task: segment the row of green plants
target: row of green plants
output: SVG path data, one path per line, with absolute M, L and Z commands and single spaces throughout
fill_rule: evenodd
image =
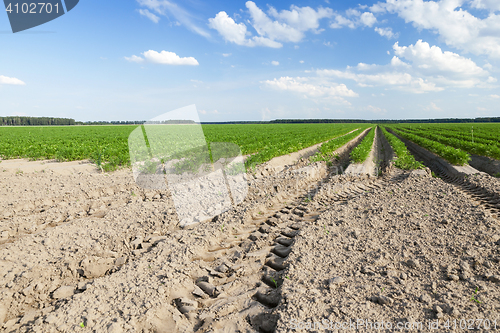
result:
M 500 149 L 498 145 L 498 137 L 497 142 L 493 142 L 490 140 L 478 138 L 473 142 L 470 138 L 464 138 L 462 134 L 455 134 L 441 131 L 437 132 L 429 130 L 419 129 L 410 129 L 406 128 L 401 130 L 441 143 L 445 145 L 460 149 L 471 154 L 485 156 L 497 159 L 500 159 Z
M 434 140 L 399 129 L 397 127 L 389 126 L 390 129 L 394 131 L 399 135 L 404 138 L 411 141 L 416 144 L 432 152 L 446 160 L 452 164 L 457 165 L 463 165 L 467 164 L 470 159 L 470 155 L 466 152 L 460 149 L 454 148 Z
M 415 160 L 414 156 L 410 153 L 404 143 L 393 134 L 388 132 L 387 129 L 382 126 L 378 127 L 381 129 L 383 134 L 393 149 L 397 157 L 394 161 L 394 165 L 399 168 L 405 170 L 422 169 L 426 167 L 420 162 Z
M 346 144 L 360 134 L 363 129 L 357 129 L 345 135 L 335 138 L 324 143 L 320 146 L 318 153 L 311 157 L 311 162 L 324 161 L 329 162 L 333 159 L 336 158 L 335 151 Z
M 343 135 L 366 125 L 352 124 L 235 124 L 233 125 L 202 125 L 202 130 L 197 126 L 180 126 L 182 132 L 170 127 L 166 139 L 164 131 L 149 127 L 143 131 L 149 140 L 147 147 L 139 145 L 130 147 L 136 150 L 147 160 L 155 156 L 160 152 L 168 158 L 189 156 L 184 153 L 198 146 L 197 140 L 202 144 L 216 142 L 230 142 L 240 147 L 243 155 L 250 155 L 245 164 L 248 169 L 265 162 L 275 157 L 294 152 Z M 1 159 L 26 158 L 33 160 L 54 159 L 61 161 L 90 160 L 106 172 L 130 165 L 129 145 L 128 136 L 139 126 L 99 126 L 49 127 L 0 127 L 0 155 Z M 201 160 L 198 158 L 195 162 L 183 161 L 178 165 L 179 169 L 186 168 L 195 169 Z M 193 141 L 186 140 L 189 136 L 192 131 Z M 205 140 L 199 140 L 200 132 L 204 135 Z M 143 135 L 139 132 L 138 139 Z
M 371 151 L 373 144 L 375 136 L 375 128 L 372 127 L 369 132 L 365 137 L 360 144 L 351 151 L 350 158 L 353 163 L 363 163 L 368 157 Z
M 396 125 L 400 128 L 416 129 L 425 130 L 442 133 L 450 133 L 461 134 L 464 138 L 464 139 L 472 141 L 473 139 L 480 138 L 491 140 L 497 143 L 500 136 L 500 123 L 469 123 L 467 124 L 402 124 Z
M 85 127 L 76 126 L 72 127 L 0 127 L 0 155 L 1 159 L 26 158 L 31 160 L 50 159 L 55 159 L 60 161 L 91 160 L 105 171 L 113 170 L 121 166 L 129 165 L 129 158 L 127 140 L 130 133 L 137 126 L 91 126 Z
M 208 142 L 231 142 L 237 144 L 241 149 L 243 155 L 250 155 L 246 160 L 245 164 L 247 168 L 253 168 L 257 165 L 268 161 L 275 157 L 295 152 L 314 145 L 343 135 L 363 126 L 358 124 L 251 124 L 247 125 L 203 125 L 203 129 Z

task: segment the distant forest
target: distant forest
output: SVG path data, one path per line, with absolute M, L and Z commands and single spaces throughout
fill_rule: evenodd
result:
M 371 123 L 375 124 L 380 123 L 500 123 L 500 117 L 490 117 L 488 118 L 455 118 L 433 119 L 412 119 L 390 120 L 389 119 L 375 120 L 345 119 L 281 119 L 269 121 L 241 121 L 219 122 L 202 122 L 202 124 L 282 124 L 305 123 Z M 0 126 L 62 126 L 85 125 L 137 125 L 146 123 L 146 121 L 96 121 L 80 122 L 73 119 L 67 118 L 39 117 L 11 116 L 6 117 L 0 117 Z M 173 120 L 171 121 L 152 122 L 155 123 L 166 123 L 170 124 L 183 123 L 193 123 L 193 121 L 179 121 Z

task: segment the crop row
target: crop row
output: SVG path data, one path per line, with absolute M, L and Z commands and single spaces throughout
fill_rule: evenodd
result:
M 382 130 L 383 134 L 386 138 L 392 147 L 397 157 L 394 162 L 395 166 L 401 169 L 407 170 L 420 169 L 424 168 L 424 165 L 420 162 L 415 160 L 414 156 L 410 153 L 404 143 L 394 135 L 390 133 L 382 126 L 380 126 L 381 131 Z
M 404 131 L 395 127 L 389 126 L 393 130 L 399 135 L 404 138 L 411 141 L 420 146 L 430 151 L 443 158 L 452 164 L 457 165 L 462 165 L 467 164 L 470 159 L 470 155 L 466 152 L 462 150 L 451 147 L 434 140 Z
M 360 134 L 363 129 L 359 128 L 349 133 L 330 140 L 322 144 L 319 148 L 319 152 L 314 155 L 311 159 L 312 162 L 321 161 L 325 161 L 330 162 L 334 157 L 335 159 L 334 153 L 337 149 L 343 146 Z
M 343 135 L 366 125 L 350 124 L 248 124 L 243 125 L 202 125 L 202 130 L 197 126 L 182 126 L 183 134 L 175 138 L 176 134 L 171 124 L 168 131 L 157 135 L 149 125 L 144 132 L 149 140 L 147 149 L 149 155 L 155 155 L 158 151 L 170 156 L 184 149 L 189 150 L 196 143 L 229 142 L 239 146 L 243 155 L 250 155 L 246 162 L 247 167 L 251 167 L 269 160 L 274 157 L 290 153 Z M 78 126 L 56 127 L 0 127 L 0 157 L 4 159 L 19 158 L 27 158 L 32 160 L 45 159 L 56 159 L 61 161 L 84 160 L 89 159 L 103 166 L 105 170 L 112 170 L 120 166 L 130 166 L 129 145 L 129 136 L 138 126 L 131 126 Z M 187 132 L 193 131 L 193 140 L 186 145 Z M 139 132 L 138 138 L 142 138 Z
M 473 131 L 465 132 L 458 130 L 450 129 L 446 128 L 432 127 L 416 127 L 404 126 L 398 125 L 397 128 L 416 133 L 421 132 L 426 132 L 437 133 L 445 137 L 454 138 L 466 141 L 473 143 L 481 143 L 489 145 L 500 146 L 499 140 L 500 134 L 484 133 L 479 132 L 474 133 Z
M 446 132 L 442 134 L 439 131 L 439 134 L 433 131 L 425 130 L 411 130 L 405 129 L 406 132 L 414 134 L 443 144 L 458 149 L 462 150 L 468 153 L 473 154 L 499 159 L 500 157 L 500 149 L 498 146 L 487 141 L 485 142 L 473 142 L 462 138 L 458 138 L 446 135 Z
M 498 139 L 500 136 L 500 123 L 485 123 L 487 124 L 478 123 L 468 124 L 400 124 L 396 126 L 399 128 L 403 128 L 411 130 L 424 130 L 433 132 L 437 132 L 444 135 L 452 135 L 461 138 L 465 140 L 474 141 L 481 139 L 489 140 L 496 144 L 498 143 Z
M 375 128 L 371 128 L 369 132 L 358 146 L 353 149 L 350 155 L 351 161 L 355 163 L 363 163 L 368 157 L 371 151 L 373 144 L 375 136 Z

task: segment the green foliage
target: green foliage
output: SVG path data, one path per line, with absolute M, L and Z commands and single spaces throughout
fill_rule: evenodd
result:
M 394 161 L 394 165 L 399 168 L 405 170 L 421 169 L 426 167 L 420 162 L 416 161 L 414 157 L 407 149 L 403 142 L 395 136 L 387 131 L 383 126 L 380 126 L 381 131 L 382 129 L 383 134 L 386 138 L 392 147 L 398 158 Z
M 362 141 L 357 147 L 353 149 L 350 155 L 351 161 L 355 163 L 363 163 L 368 157 L 370 153 L 372 148 L 375 135 L 375 129 L 371 127 L 370 131 L 365 137 Z
M 295 152 L 300 150 L 345 134 L 357 128 L 362 127 L 358 124 L 260 124 L 232 125 L 203 125 L 203 130 L 208 142 L 229 142 L 237 144 L 241 149 L 243 155 L 247 155 L 254 154 L 247 158 L 245 164 L 247 168 L 252 168 L 259 164 L 266 162 L 275 157 Z
M 401 130 L 396 127 L 391 127 L 391 129 L 395 129 L 396 133 L 403 137 L 428 150 L 443 158 L 452 164 L 457 165 L 463 165 L 467 164 L 470 158 L 468 153 L 459 149 L 454 148 L 433 140 Z
M 333 159 L 337 159 L 340 157 L 334 153 L 337 149 L 343 146 L 360 134 L 362 130 L 366 129 L 369 125 L 361 125 L 361 127 L 355 130 L 348 134 L 337 137 L 322 144 L 320 148 L 318 153 L 317 153 L 309 159 L 312 162 L 324 161 L 329 162 Z
M 100 159 L 100 165 L 106 170 L 113 170 L 121 166 L 129 166 L 128 142 L 128 135 L 136 126 L 74 126 L 72 127 L 0 127 L 0 156 L 5 159 L 20 158 L 27 158 L 31 160 L 50 159 L 56 159 L 60 161 L 91 160 L 97 163 Z
M 128 137 L 139 125 L 111 126 L 96 126 L 47 127 L 41 126 L 19 127 L 0 127 L 0 157 L 4 159 L 27 158 L 32 160 L 49 159 L 56 159 L 60 161 L 91 160 L 105 171 L 111 171 L 121 167 L 130 166 L 129 144 Z M 365 128 L 369 125 L 348 124 L 232 124 L 230 125 L 202 125 L 203 133 L 198 126 L 198 131 L 204 134 L 206 140 L 212 147 L 213 142 L 230 142 L 239 146 L 243 155 L 250 155 L 245 164 L 247 168 L 252 168 L 275 157 L 294 152 L 334 138 L 348 139 L 341 136 L 357 128 Z M 175 136 L 180 134 L 171 128 L 173 140 L 156 141 L 149 147 L 136 147 L 144 156 L 144 160 L 148 160 L 158 152 L 166 152 L 172 158 L 178 157 L 177 169 L 180 173 L 184 170 L 196 170 L 203 163 L 209 161 L 211 151 L 194 158 L 193 148 L 198 142 L 185 146 L 181 145 L 187 140 L 175 140 Z M 217 149 L 217 157 L 234 156 L 235 150 L 233 145 Z M 155 130 L 154 125 L 147 128 L 147 138 L 154 138 Z M 153 171 L 153 165 L 145 165 L 147 173 Z M 192 128 L 188 126 L 181 126 L 184 131 Z M 137 132 L 138 139 L 144 134 Z M 171 145 L 176 141 L 179 145 Z
M 498 138 L 500 138 L 500 134 L 495 140 L 481 138 L 476 135 L 474 141 L 471 133 L 466 134 L 458 133 L 444 129 L 428 128 L 404 128 L 396 127 L 400 130 L 431 140 L 444 144 L 444 145 L 459 149 L 469 153 L 483 156 L 487 156 L 496 159 L 500 159 L 500 150 Z
M 356 130 L 351 133 L 330 140 L 322 145 L 321 144 L 320 150 L 319 148 L 321 154 L 326 155 L 332 156 L 331 154 L 339 148 L 343 146 L 356 137 L 360 134 L 362 130 L 366 129 L 369 126 L 363 125 L 361 128 Z

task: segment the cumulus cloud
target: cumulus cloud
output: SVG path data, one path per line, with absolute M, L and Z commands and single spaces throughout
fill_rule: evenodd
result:
M 369 27 L 372 27 L 377 21 L 376 17 L 370 12 L 364 12 L 360 17 L 359 19 L 362 24 Z
M 275 66 L 279 66 L 280 63 L 277 61 L 272 61 L 271 64 Z
M 435 102 L 430 102 L 429 106 L 425 107 L 424 109 L 427 111 L 441 111 L 443 110 L 434 103 Z
M 497 0 L 473 0 L 471 4 L 471 7 L 479 9 L 485 9 L 493 12 L 496 11 L 500 11 L 500 2 Z
M 355 9 L 349 9 L 345 12 L 345 16 L 340 14 L 335 14 L 334 20 L 330 25 L 331 28 L 337 29 L 345 27 L 348 27 L 352 29 L 362 26 L 372 27 L 377 21 L 376 17 L 371 12 L 367 11 L 362 13 Z
M 344 97 L 356 97 L 359 95 L 351 90 L 344 84 L 338 84 L 328 80 L 323 80 L 316 78 L 298 77 L 292 78 L 294 77 L 280 77 L 279 79 L 267 80 L 262 82 L 264 86 L 276 90 L 293 92 L 301 94 L 304 98 L 312 98 L 319 101 L 324 100 L 326 101 L 331 100 L 345 104 L 351 104 L 345 100 Z
M 479 66 L 473 61 L 453 52 L 445 51 L 438 47 L 419 40 L 414 45 L 402 46 L 397 42 L 392 46 L 395 54 L 388 65 L 367 64 L 361 63 L 354 67 L 348 66 L 345 71 L 326 69 L 316 71 L 319 76 L 333 77 L 339 79 L 353 80 L 361 87 L 370 87 L 379 86 L 416 93 L 439 92 L 451 87 L 456 88 L 492 88 L 491 84 L 496 82 L 496 78 L 492 77 L 489 72 Z
M 495 94 L 491 94 L 493 95 L 490 95 L 490 97 L 496 99 L 500 99 L 500 95 Z
M 238 23 L 225 12 L 221 11 L 213 18 L 209 18 L 209 27 L 218 31 L 221 36 L 227 41 L 240 45 L 252 47 L 255 46 L 265 46 L 275 48 L 282 47 L 281 42 L 291 42 L 296 43 L 302 41 L 306 32 L 320 33 L 322 31 L 319 27 L 321 19 L 331 17 L 333 13 L 332 9 L 319 7 L 317 10 L 309 7 L 300 7 L 292 5 L 289 10 L 278 11 L 274 7 L 270 7 L 267 14 L 252 1 L 247 1 L 245 4 L 251 19 L 247 22 L 257 31 L 257 36 L 252 37 L 245 23 Z
M 268 38 L 255 36 L 250 39 L 247 38 L 247 26 L 243 23 L 237 23 L 223 11 L 222 11 L 215 15 L 215 18 L 209 18 L 209 27 L 218 31 L 221 36 L 227 41 L 240 45 L 251 47 L 258 46 L 265 46 L 274 48 L 278 48 L 282 47 L 282 44 L 269 39 Z
M 140 9 L 139 12 L 141 15 L 146 17 L 152 21 L 152 22 L 157 23 L 159 22 L 160 18 L 156 15 L 150 12 L 149 10 L 145 9 Z
M 26 85 L 26 83 L 16 78 L 0 75 L 0 84 L 11 85 Z
M 197 18 L 190 13 L 186 10 L 177 4 L 171 1 L 167 0 L 137 0 L 139 5 L 146 8 L 150 14 L 155 16 L 159 15 L 169 17 L 169 14 L 173 16 L 181 25 L 183 25 L 190 30 L 206 38 L 210 37 L 210 35 L 207 31 L 196 24 Z M 153 20 L 148 14 L 139 13 Z
M 387 113 L 387 110 L 382 108 L 371 105 L 367 105 L 369 106 L 363 108 L 363 109 L 379 115 L 383 115 Z
M 374 74 L 363 74 L 355 73 L 350 70 L 343 71 L 337 70 L 325 70 L 317 70 L 318 75 L 325 76 L 336 77 L 336 78 L 353 80 L 359 85 L 363 87 L 370 86 L 388 86 L 397 89 L 415 93 L 436 92 L 444 90 L 442 87 L 437 87 L 436 84 L 423 79 L 414 77 L 408 73 L 394 71 L 392 72 L 382 72 Z
M 468 11 L 461 7 L 467 2 L 463 0 L 449 0 L 435 1 L 413 0 L 387 0 L 384 2 L 380 2 L 370 7 L 370 11 L 374 13 L 389 13 L 396 14 L 408 23 L 412 23 L 417 29 L 426 29 L 435 32 L 444 40 L 447 45 L 478 55 L 486 55 L 498 58 L 500 57 L 500 16 L 492 12 L 485 18 L 480 18 L 473 15 Z M 500 9 L 500 3 L 496 0 L 475 0 L 472 5 L 478 8 L 482 8 L 494 11 Z
M 277 40 L 285 42 L 300 42 L 305 36 L 304 32 L 311 30 L 318 33 L 319 23 L 320 19 L 333 16 L 333 11 L 330 9 L 319 8 L 317 11 L 309 7 L 299 7 L 292 5 L 290 10 L 283 10 L 279 12 L 271 6 L 269 13 L 273 17 L 277 20 L 273 20 L 265 13 L 252 1 L 247 1 L 246 6 L 250 14 L 253 26 L 259 35 L 268 37 L 272 40 Z
M 125 57 L 126 60 L 130 62 L 140 63 L 144 62 L 144 59 L 135 55 L 130 56 L 132 57 Z
M 397 56 L 404 58 L 410 61 L 421 70 L 429 74 L 435 75 L 454 74 L 464 77 L 470 77 L 487 76 L 490 74 L 485 70 L 478 66 L 475 62 L 468 58 L 463 57 L 455 53 L 447 51 L 443 52 L 441 48 L 437 46 L 431 46 L 427 43 L 420 40 L 414 45 L 406 46 L 399 46 L 397 41 L 393 46 L 394 51 Z
M 399 58 L 396 56 L 394 56 L 391 60 L 391 66 L 396 67 L 404 67 L 409 68 L 412 66 L 404 62 Z
M 141 63 L 147 61 L 151 63 L 170 65 L 188 65 L 195 66 L 199 65 L 198 61 L 193 57 L 182 57 L 182 58 L 173 52 L 165 51 L 158 52 L 153 50 L 150 50 L 143 53 L 142 54 L 144 58 L 139 57 L 135 55 L 129 57 L 125 57 L 125 59 L 131 62 Z
M 150 50 L 143 53 L 146 60 L 153 63 L 173 65 L 190 65 L 194 66 L 199 65 L 198 61 L 193 57 L 185 57 L 181 58 L 176 54 L 174 52 L 162 51 L 160 53 L 153 50 Z
M 383 37 L 385 37 L 389 39 L 396 38 L 400 35 L 393 33 L 392 28 L 388 27 L 384 28 L 375 27 L 375 32 L 376 32 Z

